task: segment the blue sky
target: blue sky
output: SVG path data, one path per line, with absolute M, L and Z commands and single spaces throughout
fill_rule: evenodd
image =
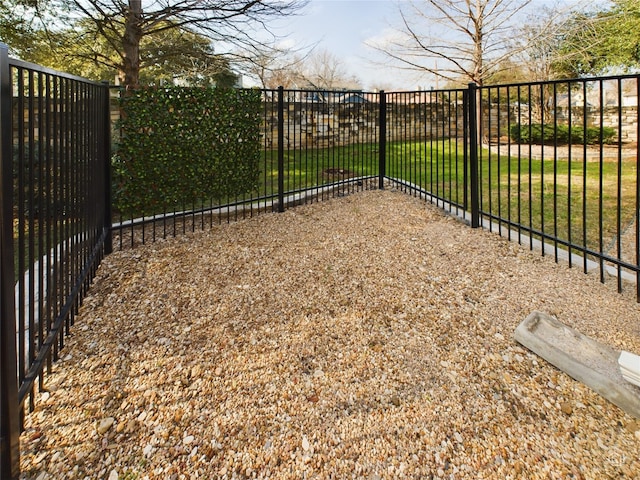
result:
M 341 59 L 346 69 L 361 80 L 366 88 L 383 87 L 387 88 L 416 87 L 414 75 L 403 74 L 397 70 L 391 71 L 374 63 L 383 59 L 373 50 L 365 45 L 365 42 L 381 35 L 389 29 L 397 15 L 398 8 L 396 0 L 312 0 L 302 14 L 286 21 L 279 31 L 283 35 L 290 31 L 285 37 L 287 45 L 299 48 L 317 44 L 317 49 L 325 49 Z
M 341 59 L 349 73 L 359 78 L 365 89 L 381 88 L 390 89 L 405 89 L 428 88 L 436 85 L 433 78 L 404 70 L 381 65 L 386 59 L 378 52 L 365 45 L 366 42 L 388 35 L 393 29 L 399 25 L 398 4 L 407 0 L 312 0 L 300 15 L 288 19 L 276 30 L 288 47 L 301 48 L 317 44 L 317 49 L 324 49 Z M 574 4 L 585 5 L 592 0 L 558 0 L 558 3 L 569 5 Z M 555 2 L 557 0 L 533 0 L 533 7 Z

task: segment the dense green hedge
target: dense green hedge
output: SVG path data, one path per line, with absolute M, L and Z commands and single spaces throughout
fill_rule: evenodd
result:
M 567 125 L 539 124 L 523 125 L 525 124 L 515 124 L 510 127 L 510 135 L 512 140 L 517 143 L 552 144 L 566 144 L 570 143 L 577 144 L 582 144 L 585 140 L 585 129 L 581 126 L 572 126 L 570 130 Z M 601 142 L 600 136 L 602 131 L 602 143 L 606 144 L 611 143 L 615 140 L 616 130 L 611 127 L 603 127 L 602 130 L 598 127 L 587 127 L 586 132 L 586 144 L 597 144 Z
M 156 213 L 208 199 L 220 199 L 254 191 L 258 184 L 260 149 L 260 90 L 184 88 L 173 87 L 140 89 L 123 95 L 121 101 L 121 139 L 114 157 L 114 206 L 122 212 L 137 215 Z

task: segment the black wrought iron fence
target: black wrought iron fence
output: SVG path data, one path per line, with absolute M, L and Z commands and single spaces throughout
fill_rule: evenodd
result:
M 258 164 L 258 181 L 252 191 L 215 198 L 204 198 L 165 205 L 154 213 L 145 215 L 135 211 L 114 211 L 113 229 L 115 244 L 121 248 L 205 227 L 254 215 L 260 212 L 283 211 L 287 205 L 307 203 L 377 186 L 379 173 L 380 125 L 379 95 L 359 92 L 331 92 L 279 89 L 262 91 L 260 111 L 260 158 Z
M 602 282 L 609 273 L 615 276 L 620 291 L 625 280 L 635 281 L 640 302 L 639 269 L 639 149 L 638 94 L 640 87 L 638 76 L 620 76 L 603 78 L 494 86 L 479 88 L 480 148 L 477 162 L 478 168 L 479 208 L 486 227 L 533 247 L 537 245 L 544 255 L 552 253 L 557 261 L 561 256 L 572 265 L 577 264 L 586 271 L 597 268 Z
M 547 82 L 416 92 L 339 92 L 277 89 L 260 91 L 257 175 L 255 185 L 238 193 L 209 198 L 191 196 L 189 201 L 125 210 L 121 201 L 111 212 L 111 165 L 119 160 L 110 156 L 110 121 L 119 118 L 117 91 L 108 87 L 8 58 L 6 48 L 0 48 L 1 198 L 0 339 L 0 476 L 9 478 L 17 476 L 21 411 L 46 367 L 55 360 L 97 266 L 114 241 L 120 248 L 251 216 L 260 212 L 284 211 L 288 206 L 318 201 L 366 189 L 391 186 L 417 196 L 469 221 L 472 227 L 481 226 L 560 259 L 587 270 L 598 269 L 602 282 L 611 272 L 622 290 L 626 278 L 633 281 L 640 302 L 639 152 L 638 76 Z
M 1 316 L 0 345 L 1 365 L 0 416 L 1 442 L 0 476 L 5 479 L 17 476 L 18 466 L 20 421 L 23 405 L 29 398 L 31 402 L 37 382 L 42 386 L 42 372 L 55 361 L 102 256 L 111 249 L 108 153 L 108 87 L 9 58 L 6 47 L 0 45 L 0 65 L 1 185 Z

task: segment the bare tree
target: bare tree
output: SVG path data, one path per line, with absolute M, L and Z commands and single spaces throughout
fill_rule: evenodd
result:
M 267 46 L 266 48 L 262 48 L 259 53 L 250 60 L 247 64 L 246 71 L 253 77 L 259 81 L 262 88 L 267 88 L 274 89 L 280 86 L 287 88 L 294 88 L 299 86 L 303 81 L 301 71 L 309 53 L 301 54 L 300 50 L 292 50 L 276 46 Z
M 471 81 L 481 86 L 488 77 L 496 72 L 514 52 L 504 47 L 509 34 L 513 34 L 516 17 L 530 4 L 532 0 L 427 0 L 421 1 L 413 0 L 405 3 L 400 3 L 401 24 L 392 38 L 383 43 L 369 45 L 399 63 L 401 67 L 431 74 L 450 82 Z
M 309 0 L 156 0 L 144 3 L 140 0 L 55 0 L 58 6 L 58 12 L 69 12 L 70 16 L 67 20 L 71 23 L 81 19 L 90 22 L 94 27 L 95 35 L 105 39 L 113 50 L 117 52 L 119 60 L 118 65 L 123 84 L 128 87 L 136 87 L 139 83 L 140 67 L 140 46 L 143 38 L 153 37 L 168 30 L 181 29 L 204 36 L 217 45 L 226 47 L 238 56 L 250 57 L 256 54 L 259 42 L 256 41 L 256 31 L 267 30 L 267 21 L 272 18 L 294 14 Z
M 340 58 L 325 49 L 317 50 L 312 50 L 303 55 L 272 49 L 266 52 L 255 61 L 251 73 L 258 78 L 264 88 L 276 88 L 280 86 L 287 88 L 311 88 L 317 90 L 352 90 L 361 88 L 361 83 L 355 76 L 350 74 Z
M 327 50 L 323 49 L 312 53 L 307 60 L 303 68 L 302 75 L 307 84 L 314 89 L 325 90 L 357 89 L 360 88 L 360 82 L 355 76 L 350 74 L 342 61 L 336 56 Z
M 566 49 L 566 39 L 592 34 L 596 21 L 577 24 L 574 20 L 577 10 L 557 5 L 540 8 L 535 15 L 528 15 L 522 22 L 522 26 L 509 44 L 515 61 L 529 80 L 542 81 L 570 77 L 574 77 L 572 69 L 566 69 L 566 65 L 573 65 L 583 55 L 583 51 L 579 49 Z M 583 0 L 580 5 L 580 12 L 584 12 L 587 7 L 593 3 L 589 0 Z M 596 42 L 602 43 L 605 39 L 597 39 Z M 591 47 L 597 46 L 592 42 Z

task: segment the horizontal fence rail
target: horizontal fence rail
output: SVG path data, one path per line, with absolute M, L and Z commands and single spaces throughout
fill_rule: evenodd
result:
M 101 258 L 110 249 L 108 145 L 108 87 L 9 58 L 5 48 L 0 48 L 2 83 L 2 263 L 2 436 L 3 440 L 2 479 L 16 474 L 17 456 L 11 449 L 19 434 L 15 421 L 5 421 L 5 407 L 18 419 L 21 407 L 29 397 L 32 408 L 36 383 L 42 388 L 42 373 L 56 359 Z M 12 350 L 6 348 L 11 342 L 16 347 Z M 15 394 L 10 385 L 18 385 Z

